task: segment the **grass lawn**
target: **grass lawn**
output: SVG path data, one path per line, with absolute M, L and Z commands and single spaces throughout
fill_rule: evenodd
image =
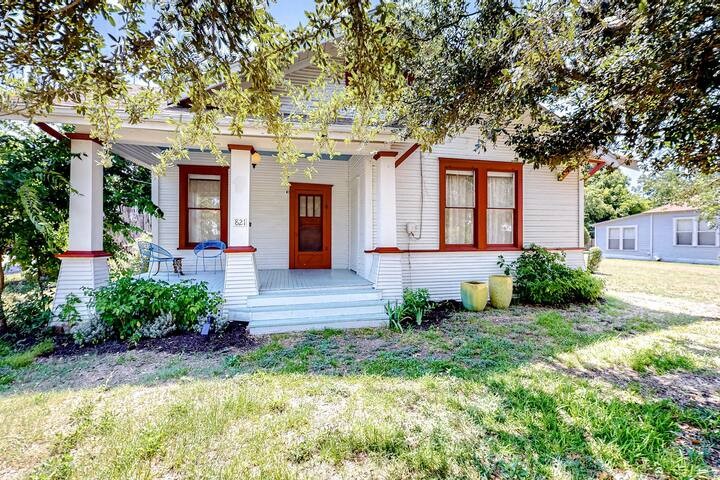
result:
M 613 299 L 601 305 L 557 310 L 523 307 L 477 314 L 460 313 L 435 328 L 398 333 L 387 330 L 331 331 L 267 337 L 249 350 L 207 354 L 138 350 L 121 353 L 42 357 L 18 360 L 12 351 L 0 352 L 0 365 L 12 375 L 0 396 L 0 478 L 385 478 L 589 478 L 632 477 L 709 478 L 719 474 L 720 442 L 720 323 L 715 319 L 644 310 Z
M 607 288 L 612 291 L 625 292 L 635 292 L 689 300 L 720 305 L 720 266 L 700 265 L 682 263 L 656 262 L 615 259 L 603 259 L 600 265 L 599 272 L 606 282 Z

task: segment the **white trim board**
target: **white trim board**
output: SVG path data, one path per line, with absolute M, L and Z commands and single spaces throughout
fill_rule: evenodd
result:
M 709 248 L 716 248 L 720 246 L 720 228 L 715 229 L 715 245 L 698 245 L 699 221 L 699 216 L 686 216 L 684 217 L 673 217 L 673 246 L 680 247 Z M 677 244 L 677 224 L 679 220 L 691 220 L 693 225 L 692 230 L 692 237 L 691 244 Z M 713 230 L 705 230 L 702 232 L 710 232 Z
M 638 230 L 637 225 L 622 225 L 618 226 L 606 226 L 606 251 L 637 251 L 639 242 L 638 235 Z M 620 230 L 619 247 L 618 249 L 612 249 L 609 247 L 610 235 L 610 230 L 615 229 Z M 624 232 L 626 229 L 630 229 L 634 230 L 634 248 L 630 249 L 624 248 L 624 244 L 625 236 Z

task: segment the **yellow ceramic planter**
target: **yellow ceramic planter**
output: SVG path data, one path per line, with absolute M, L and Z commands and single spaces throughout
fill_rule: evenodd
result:
M 486 282 L 472 281 L 466 281 L 461 283 L 461 297 L 463 305 L 467 310 L 474 311 L 483 311 L 488 301 L 488 286 Z
M 489 278 L 490 302 L 493 308 L 504 309 L 509 308 L 512 298 L 512 292 L 513 290 L 512 277 L 505 275 L 491 275 Z

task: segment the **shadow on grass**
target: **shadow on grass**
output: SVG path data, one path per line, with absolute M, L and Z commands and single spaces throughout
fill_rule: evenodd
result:
M 390 426 L 384 416 L 369 416 L 359 427 L 342 428 L 335 423 L 309 435 L 302 445 L 283 453 L 289 461 L 304 462 L 319 457 L 340 464 L 368 455 L 404 463 L 414 476 L 447 477 L 458 467 L 489 477 L 530 478 L 560 476 L 585 479 L 613 469 L 629 469 L 652 474 L 659 472 L 672 478 L 710 478 L 708 464 L 717 442 L 718 417 L 710 411 L 681 407 L 668 400 L 644 399 L 634 390 L 603 388 L 571 370 L 563 371 L 547 368 L 555 356 L 611 339 L 628 337 L 701 321 L 699 317 L 660 315 L 627 315 L 630 307 L 615 300 L 602 305 L 564 309 L 521 307 L 478 314 L 459 314 L 436 328 L 398 333 L 383 329 L 355 331 L 328 330 L 267 338 L 258 348 L 236 355 L 229 355 L 212 371 L 194 369 L 173 357 L 150 374 L 137 372 L 111 385 L 182 383 L 189 379 L 248 374 L 236 388 L 246 393 L 254 388 L 288 389 L 291 397 L 324 395 L 315 378 L 350 377 L 362 387 L 391 396 L 386 410 L 398 425 Z M 415 384 L 414 398 L 425 399 L 440 391 L 442 398 L 421 413 L 425 417 L 454 414 L 473 425 L 474 436 L 457 439 L 449 432 L 406 432 L 401 419 L 410 411 L 394 388 L 406 381 L 428 377 Z M 687 442 L 678 447 L 678 435 L 688 426 L 700 432 L 698 444 Z M 20 393 L 42 389 L 30 384 L 21 384 Z M 200 389 L 203 384 L 194 382 L 192 389 Z M 63 357 L 62 362 L 72 362 L 74 357 Z M 122 367 L 138 368 L 131 362 Z M 67 387 L 60 383 L 53 390 Z

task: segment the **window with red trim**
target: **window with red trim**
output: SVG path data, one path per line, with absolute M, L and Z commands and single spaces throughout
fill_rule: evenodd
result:
M 440 158 L 440 249 L 445 250 L 490 250 L 517 249 L 522 247 L 522 164 L 514 163 L 451 159 Z
M 228 167 L 212 166 L 180 165 L 179 173 L 179 248 L 192 248 L 202 241 L 215 240 L 221 240 L 227 244 L 228 214 Z

